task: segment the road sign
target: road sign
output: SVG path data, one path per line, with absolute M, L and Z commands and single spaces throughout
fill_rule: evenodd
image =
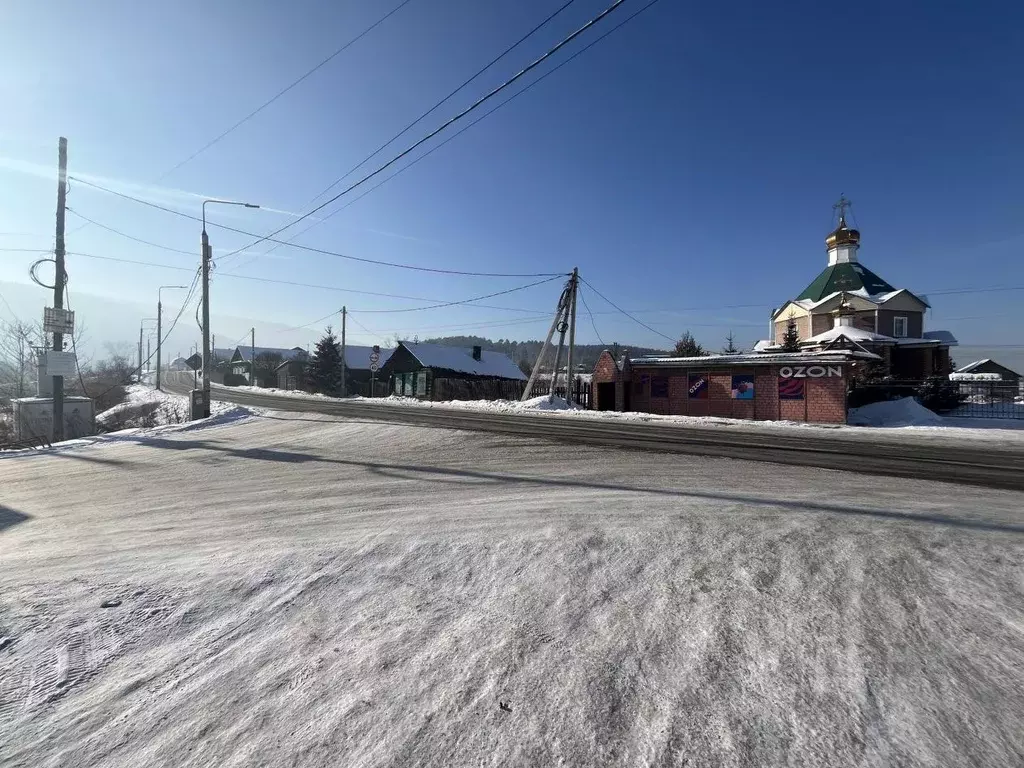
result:
M 369 356 L 369 360 L 373 365 L 379 362 L 380 357 L 379 353 L 375 352 L 371 352 Z
M 374 373 L 378 371 L 379 369 L 379 365 L 375 362 L 371 362 L 370 367 L 369 365 L 369 370 Z
M 194 371 L 198 371 L 202 366 L 202 357 L 197 353 L 191 356 L 185 361 L 187 366 Z
M 50 333 L 73 334 L 74 324 L 74 312 L 69 310 L 47 307 L 44 310 L 44 318 L 43 320 L 44 332 Z
M 67 378 L 74 377 L 77 369 L 76 360 L 76 355 L 72 352 L 65 352 L 49 350 L 46 353 L 46 374 L 49 376 L 59 376 Z

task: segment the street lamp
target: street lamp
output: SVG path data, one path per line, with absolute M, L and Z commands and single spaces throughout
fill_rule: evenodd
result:
M 191 413 L 192 419 L 210 417 L 210 377 L 212 369 L 212 352 L 210 348 L 209 283 L 209 276 L 212 257 L 208 235 L 206 229 L 206 204 L 230 205 L 256 209 L 261 206 L 252 203 L 215 199 L 205 199 L 202 204 L 202 229 L 201 240 L 202 252 L 201 256 L 202 270 L 202 303 L 203 387 L 200 395 L 196 389 L 192 391 Z
M 156 389 L 161 390 L 161 352 L 162 330 L 162 301 L 161 292 L 165 289 L 187 289 L 187 286 L 179 285 L 166 285 L 158 287 L 157 337 L 156 358 Z

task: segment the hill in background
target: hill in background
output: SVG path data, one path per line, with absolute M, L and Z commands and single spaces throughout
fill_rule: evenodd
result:
M 533 366 L 543 346 L 543 341 L 537 340 L 519 341 L 500 339 L 496 341 L 487 338 L 475 336 L 448 336 L 427 339 L 423 342 L 455 347 L 465 347 L 480 346 L 485 350 L 497 351 L 506 354 L 519 365 Z M 615 357 L 628 349 L 632 356 L 667 354 L 665 350 L 614 344 L 605 345 L 599 344 L 576 344 L 576 361 L 587 371 L 593 368 L 603 349 L 609 349 Z M 549 353 L 548 364 L 554 359 Z

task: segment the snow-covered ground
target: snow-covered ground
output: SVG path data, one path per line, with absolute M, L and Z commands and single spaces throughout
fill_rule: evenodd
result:
M 1024 762 L 1024 494 L 814 469 L 550 443 L 521 438 L 296 414 L 271 414 L 100 437 L 86 447 L 0 458 L 0 766 L 233 766 L 1020 765 Z
M 190 412 L 189 398 L 155 389 L 147 384 L 134 384 L 126 387 L 127 397 L 125 401 L 96 415 L 97 428 L 106 431 L 115 431 L 131 428 L 142 428 L 189 422 Z M 211 416 L 221 415 L 237 407 L 232 404 L 213 400 L 211 404 Z

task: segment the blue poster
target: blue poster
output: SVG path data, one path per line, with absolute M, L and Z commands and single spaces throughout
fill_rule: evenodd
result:
M 688 394 L 690 399 L 708 399 L 708 379 L 706 374 L 696 374 L 690 373 L 688 380 Z
M 732 386 L 731 393 L 732 399 L 745 400 L 750 400 L 754 399 L 754 376 L 748 374 L 732 375 Z

